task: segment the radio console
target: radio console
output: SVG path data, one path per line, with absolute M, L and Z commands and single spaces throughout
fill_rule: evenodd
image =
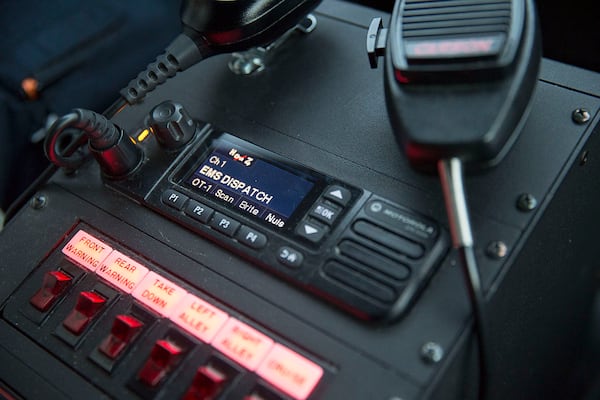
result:
M 360 318 L 372 320 L 392 320 L 403 315 L 449 248 L 447 235 L 435 221 L 405 207 L 279 155 L 205 124 L 198 123 L 197 133 L 182 152 L 166 152 L 151 137 L 140 143 L 147 157 L 145 162 L 135 175 L 124 181 L 108 181 L 109 186 L 133 198 L 191 230 L 214 241 L 256 264 L 304 289 L 319 295 L 328 301 Z

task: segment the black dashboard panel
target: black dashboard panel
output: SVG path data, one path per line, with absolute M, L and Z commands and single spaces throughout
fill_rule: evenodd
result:
M 470 307 L 456 255 L 450 247 L 442 195 L 437 178 L 412 171 L 397 145 L 385 112 L 382 70 L 370 70 L 364 47 L 368 24 L 382 12 L 331 0 L 316 9 L 317 27 L 311 34 L 293 36 L 277 50 L 262 72 L 246 76 L 234 74 L 229 68 L 230 54 L 208 59 L 163 84 L 138 105 L 123 107 L 113 118 L 144 151 L 145 159 L 137 173 L 124 180 L 104 179 L 92 160 L 74 172 L 57 171 L 5 227 L 0 237 L 0 393 L 8 398 L 178 398 L 197 395 L 204 390 L 217 399 L 475 399 L 478 377 Z M 565 371 L 576 363 L 595 287 L 598 250 L 589 228 L 600 222 L 598 172 L 600 88 L 597 74 L 544 59 L 529 118 L 515 146 L 498 167 L 467 177 L 467 191 L 472 213 L 478 259 L 490 307 L 494 398 L 561 398 Z M 149 111 L 165 100 L 181 104 L 198 124 L 195 137 L 183 149 L 164 151 L 152 135 L 142 137 Z M 578 124 L 571 118 L 574 109 L 588 109 L 591 120 Z M 518 202 L 525 193 L 536 203 L 528 209 Z M 431 118 L 443 118 L 444 110 L 431 110 Z M 247 169 L 260 163 L 257 173 Z

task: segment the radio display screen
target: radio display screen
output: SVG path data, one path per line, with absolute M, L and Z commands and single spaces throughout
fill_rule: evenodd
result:
M 213 140 L 212 145 L 201 163 L 183 180 L 186 186 L 206 197 L 213 198 L 239 213 L 261 221 L 267 225 L 283 228 L 298 207 L 315 186 L 315 178 L 301 171 L 285 167 L 270 157 L 266 157 L 266 151 L 261 149 L 254 151 L 250 149 L 256 146 L 247 146 L 221 139 Z

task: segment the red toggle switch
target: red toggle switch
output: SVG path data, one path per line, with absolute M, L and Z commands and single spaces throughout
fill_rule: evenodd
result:
M 42 286 L 30 299 L 30 303 L 38 310 L 44 312 L 48 310 L 51 306 L 65 291 L 72 281 L 72 277 L 61 271 L 49 271 L 44 276 Z
M 114 321 L 109 336 L 99 345 L 99 350 L 109 358 L 114 359 L 118 357 L 128 344 L 130 344 L 141 330 L 144 324 L 141 321 L 134 317 L 129 315 L 118 315 Z
M 183 349 L 174 343 L 167 340 L 158 340 L 155 344 L 148 359 L 139 373 L 139 379 L 146 384 L 153 387 L 158 385 L 176 364 L 180 361 L 183 351 Z
M 227 380 L 226 374 L 210 366 L 201 366 L 197 371 L 193 381 L 190 387 L 182 399 L 187 400 L 211 400 L 215 399 L 224 387 Z
M 87 291 L 85 292 L 81 292 L 74 309 L 70 313 L 63 322 L 63 325 L 71 332 L 76 335 L 80 335 L 85 329 L 93 318 L 97 315 L 106 302 L 106 299 L 95 292 Z

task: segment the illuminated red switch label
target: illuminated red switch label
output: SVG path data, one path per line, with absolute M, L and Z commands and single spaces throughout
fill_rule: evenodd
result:
M 270 352 L 257 370 L 257 374 L 280 390 L 298 400 L 303 400 L 307 398 L 313 390 L 323 375 L 323 371 L 321 367 L 291 350 L 279 344 L 275 344 Z
M 179 303 L 187 293 L 185 290 L 172 282 L 151 271 L 146 276 L 134 291 L 133 296 L 139 301 L 151 309 L 165 317 L 169 317 Z
M 76 263 L 94 272 L 96 269 L 107 256 L 112 252 L 112 248 L 105 243 L 84 231 L 80 229 L 63 248 L 62 253 Z
M 99 276 L 126 293 L 131 293 L 140 282 L 141 282 L 148 272 L 148 268 L 115 250 L 102 262 L 96 272 Z
M 212 342 L 213 346 L 224 354 L 249 370 L 254 371 L 258 366 L 273 345 L 273 340 L 255 329 L 231 317 L 227 323 Z
M 206 343 L 210 343 L 219 330 L 225 323 L 229 317 L 228 314 L 203 300 L 189 293 L 177 307 L 171 315 L 170 319 L 182 328 Z

